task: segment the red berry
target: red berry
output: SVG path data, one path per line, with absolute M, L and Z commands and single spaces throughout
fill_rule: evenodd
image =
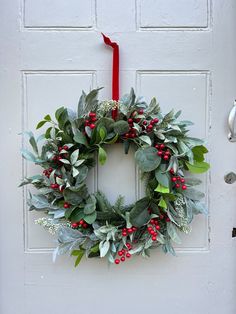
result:
M 132 229 L 134 232 L 137 231 L 137 228 L 133 226 Z
M 58 147 L 58 151 L 60 152 L 63 148 L 64 147 Z
M 162 151 L 158 151 L 157 155 L 158 153 L 158 156 L 162 156 L 163 152 Z
M 58 156 L 57 158 L 57 156 L 53 156 L 52 160 L 55 161 L 57 161 Z
M 52 184 L 50 185 L 52 189 L 54 189 L 58 188 L 58 184 Z
M 87 223 L 83 223 L 82 226 L 85 230 L 88 226 L 88 224 Z
M 171 180 L 172 182 L 176 182 L 177 180 L 176 176 L 175 178 L 174 176 Z
M 146 127 L 150 130 L 154 129 L 153 128 L 153 125 L 151 124 L 150 124 Z
M 63 148 L 64 150 L 68 150 L 70 148 L 66 145 L 64 145 Z
M 127 259 L 128 258 L 132 257 L 131 256 L 131 255 L 128 251 L 126 254 Z
M 159 217 L 162 221 L 164 219 L 164 215 L 160 214 Z
M 123 255 L 124 253 L 125 255 L 126 250 L 124 249 L 121 250 Z
M 161 149 L 164 149 L 165 147 L 164 143 L 163 145 L 162 143 L 160 146 Z
M 118 251 L 118 255 L 121 256 L 123 255 L 123 252 L 122 251 Z
M 129 137 L 129 133 L 126 133 L 125 136 L 127 139 Z
M 96 117 L 92 118 L 89 120 L 92 122 L 96 122 L 97 121 Z
M 90 112 L 89 115 L 90 118 L 92 118 L 96 117 L 96 113 L 94 112 Z
M 58 156 L 57 159 L 59 160 L 64 159 L 60 156 Z
M 83 225 L 84 221 L 82 218 L 79 222 L 80 225 Z
M 153 229 L 150 225 L 147 229 L 150 233 Z
M 170 218 L 168 217 L 167 216 L 165 220 L 167 221 L 165 222 L 170 222 Z
M 115 264 L 119 264 L 120 262 L 120 260 L 119 259 L 115 259 Z
M 182 187 L 182 190 L 186 190 L 187 188 L 186 184 L 185 186 L 184 184 Z
M 127 236 L 127 232 L 122 232 L 122 236 L 125 236 L 123 237 Z
M 132 233 L 133 232 L 132 228 L 129 228 L 127 229 L 128 233 Z
M 154 235 L 155 233 L 154 229 L 153 231 L 152 229 L 150 232 L 151 235 Z
M 163 159 L 164 157 L 164 161 L 165 159 L 166 161 L 170 158 L 169 157 L 168 155 L 164 155 Z
M 159 145 L 157 143 L 155 146 L 156 149 L 159 149 Z
M 65 202 L 63 206 L 65 208 L 69 208 L 70 206 L 71 205 L 67 202 Z
M 72 223 L 71 226 L 72 228 L 76 228 L 80 225 L 77 223 Z
M 155 118 L 153 119 L 154 123 L 158 123 L 159 121 L 159 119 L 157 118 Z
M 177 179 L 179 181 L 182 179 L 178 176 Z
M 52 166 L 51 168 L 50 166 L 48 169 L 49 172 L 52 172 L 53 170 Z
M 90 122 L 89 120 L 85 120 L 85 126 L 89 126 Z
M 185 183 L 185 179 L 182 178 L 180 181 L 181 183 Z
M 153 241 L 156 241 L 157 240 L 156 236 L 153 235 L 152 238 Z
M 154 224 L 155 222 L 154 218 L 153 220 L 152 218 L 150 221 L 151 224 Z
M 147 125 L 147 121 L 145 119 L 143 122 L 143 125 Z
M 176 188 L 180 188 L 180 184 L 177 183 L 175 186 Z
M 125 257 L 123 256 L 119 259 L 123 262 L 125 261 Z
M 132 247 L 130 243 L 126 243 L 127 248 L 129 249 L 133 248 Z
M 155 226 L 156 230 L 160 230 L 160 226 L 158 225 Z
M 90 124 L 90 128 L 93 129 L 95 128 L 95 124 Z
M 141 116 L 144 112 L 144 110 L 143 109 L 139 109 L 138 112 Z

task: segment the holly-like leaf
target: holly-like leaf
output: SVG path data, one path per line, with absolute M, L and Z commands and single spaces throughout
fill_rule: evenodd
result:
M 99 244 L 100 257 L 104 257 L 108 252 L 110 247 L 110 242 L 108 241 L 101 241 Z
M 135 159 L 137 164 L 142 172 L 148 172 L 152 171 L 158 167 L 161 161 L 161 159 L 157 154 L 157 149 L 153 147 L 147 147 L 145 148 L 141 148 L 136 151 L 135 155 Z
M 70 157 L 70 161 L 72 165 L 76 165 L 75 164 L 79 156 L 79 149 L 76 149 L 71 155 Z
M 209 163 L 202 161 L 200 162 L 195 162 L 192 164 L 188 162 L 185 162 L 185 163 L 187 167 L 191 173 L 203 173 L 209 170 L 210 166 Z
M 146 135 L 142 135 L 139 137 L 139 141 L 140 140 L 150 146 L 152 145 L 152 143 L 150 137 Z

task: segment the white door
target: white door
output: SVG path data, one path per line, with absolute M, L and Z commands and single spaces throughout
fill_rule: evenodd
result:
M 230 143 L 227 138 L 227 117 L 236 94 L 236 2 L 232 0 L 89 0 L 85 1 L 79 0 L 2 0 L 0 4 L 0 39 L 1 142 L 0 269 L 0 314 L 40 314 L 62 313 L 109 314 L 155 312 L 170 314 L 232 314 L 236 312 L 236 262 L 236 247 L 231 228 L 236 227 L 236 185 L 227 185 L 224 181 L 224 175 L 231 170 L 236 172 L 236 143 Z M 51 252 L 55 244 L 49 235 L 33 222 L 37 215 L 28 212 L 25 200 L 26 195 L 17 186 L 23 175 L 36 169 L 31 165 L 22 165 L 20 153 L 21 138 L 18 134 L 23 130 L 33 129 L 40 118 L 63 104 L 75 108 L 82 89 L 88 91 L 91 87 L 106 86 L 99 97 L 111 98 L 111 50 L 103 44 L 100 30 L 120 44 L 121 70 L 121 94 L 129 92 L 131 86 L 135 87 L 136 93 L 147 98 L 156 95 L 164 111 L 183 108 L 184 117 L 194 121 L 193 135 L 207 138 L 211 165 L 211 174 L 206 176 L 203 188 L 206 192 L 210 212 L 209 217 L 197 217 L 193 225 L 193 231 L 177 249 L 177 257 L 167 256 L 154 251 L 150 259 L 135 258 L 121 267 L 114 266 L 108 268 L 106 262 L 98 260 L 84 260 L 78 268 L 73 268 L 73 258 L 61 257 L 53 265 Z M 127 196 L 127 201 L 138 196 L 139 191 L 132 157 L 122 163 L 113 182 L 113 172 L 109 175 L 108 171 L 114 167 L 117 157 L 111 149 L 108 164 L 91 174 L 91 188 L 101 188 L 112 200 L 119 192 Z M 131 183 L 124 179 L 128 167 L 130 171 Z

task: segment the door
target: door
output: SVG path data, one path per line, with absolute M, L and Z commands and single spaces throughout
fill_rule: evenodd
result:
M 189 313 L 194 314 L 232 314 L 236 312 L 236 279 L 235 275 L 236 249 L 235 241 L 232 237 L 232 228 L 236 226 L 236 200 L 235 185 L 227 185 L 224 181 L 224 176 L 227 172 L 236 171 L 236 144 L 227 141 L 227 117 L 236 94 L 236 59 L 235 55 L 236 3 L 232 0 L 122 0 L 118 1 L 104 0 L 43 0 L 1 1 L 0 5 L 0 25 L 1 43 L 0 47 L 1 135 L 1 158 L 0 263 L 0 314 L 13 314 L 66 313 L 105 314 L 159 312 L 169 314 Z M 133 85 L 137 94 L 147 97 L 156 96 L 165 112 L 173 108 L 183 110 L 183 117 L 194 121 L 195 125 L 191 131 L 193 136 L 207 138 L 212 173 L 206 175 L 202 189 L 206 191 L 209 210 L 209 217 L 197 217 L 192 225 L 193 231 L 176 250 L 178 257 L 166 256 L 159 252 L 154 252 L 149 260 L 134 258 L 122 267 L 113 266 L 108 268 L 106 262 L 99 260 L 84 260 L 78 268 L 73 268 L 73 261 L 69 256 L 60 257 L 53 265 L 51 253 L 55 243 L 45 231 L 33 223 L 38 215 L 28 212 L 26 203 L 27 191 L 17 188 L 22 176 L 35 171 L 35 167 L 21 162 L 20 149 L 22 142 L 19 132 L 35 128 L 36 122 L 59 106 L 64 105 L 75 108 L 82 89 L 86 91 L 93 87 L 105 86 L 100 95 L 100 99 L 109 99 L 111 95 L 111 50 L 103 44 L 100 30 L 120 44 L 121 72 L 121 93 L 127 93 Z M 102 189 L 112 201 L 119 192 L 126 196 L 127 202 L 143 193 L 137 177 L 132 155 L 122 160 L 122 164 L 114 175 L 114 167 L 122 154 L 118 147 L 109 151 L 107 166 L 97 168 L 90 176 L 90 189 Z M 127 169 L 130 174 L 130 182 L 125 181 Z

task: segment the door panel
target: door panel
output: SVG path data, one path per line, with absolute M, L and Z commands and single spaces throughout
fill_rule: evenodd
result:
M 234 297 L 236 292 L 235 271 L 236 258 L 235 241 L 231 235 L 232 229 L 236 224 L 235 206 L 236 202 L 235 185 L 225 185 L 224 176 L 228 171 L 235 171 L 236 146 L 227 139 L 227 117 L 236 94 L 236 64 L 235 51 L 236 3 L 232 0 L 213 1 L 209 0 L 131 0 L 125 1 L 103 0 L 37 1 L 33 0 L 15 1 L 3 0 L 0 5 L 0 31 L 2 42 L 0 49 L 1 137 L 2 150 L 0 167 L 2 175 L 0 219 L 0 314 L 21 314 L 58 313 L 113 314 L 133 312 L 158 311 L 169 314 L 180 314 L 187 312 L 194 314 L 232 314 L 236 312 L 236 303 Z M 209 160 L 212 166 L 210 174 L 206 175 L 202 186 L 209 209 L 209 217 L 198 216 L 193 223 L 191 234 L 185 237 L 181 246 L 176 247 L 177 257 L 166 256 L 156 250 L 148 260 L 134 258 L 122 267 L 108 267 L 104 260 L 84 260 L 76 270 L 73 266 L 73 259 L 68 256 L 59 257 L 54 265 L 51 252 L 56 242 L 42 228 L 34 224 L 34 219 L 40 217 L 37 213 L 29 213 L 26 203 L 27 191 L 16 188 L 22 176 L 36 172 L 34 165 L 22 163 L 19 151 L 22 145 L 27 145 L 18 134 L 25 130 L 34 129 L 36 124 L 44 115 L 53 113 L 56 108 L 63 105 L 75 109 L 82 89 L 86 91 L 93 87 L 104 86 L 99 99 L 111 99 L 111 75 L 112 57 L 110 48 L 103 44 L 99 31 L 104 31 L 120 44 L 121 72 L 120 70 L 121 94 L 127 93 L 133 85 L 137 94 L 145 96 L 147 100 L 156 95 L 164 113 L 174 109 L 183 109 L 183 119 L 192 120 L 195 124 L 191 130 L 193 136 L 206 138 L 209 151 Z M 91 173 L 88 183 L 91 191 L 102 189 L 112 202 L 120 194 L 125 195 L 127 204 L 143 195 L 143 187 L 133 160 L 133 151 L 125 157 L 119 144 L 108 150 L 108 162 L 104 167 L 98 165 Z

